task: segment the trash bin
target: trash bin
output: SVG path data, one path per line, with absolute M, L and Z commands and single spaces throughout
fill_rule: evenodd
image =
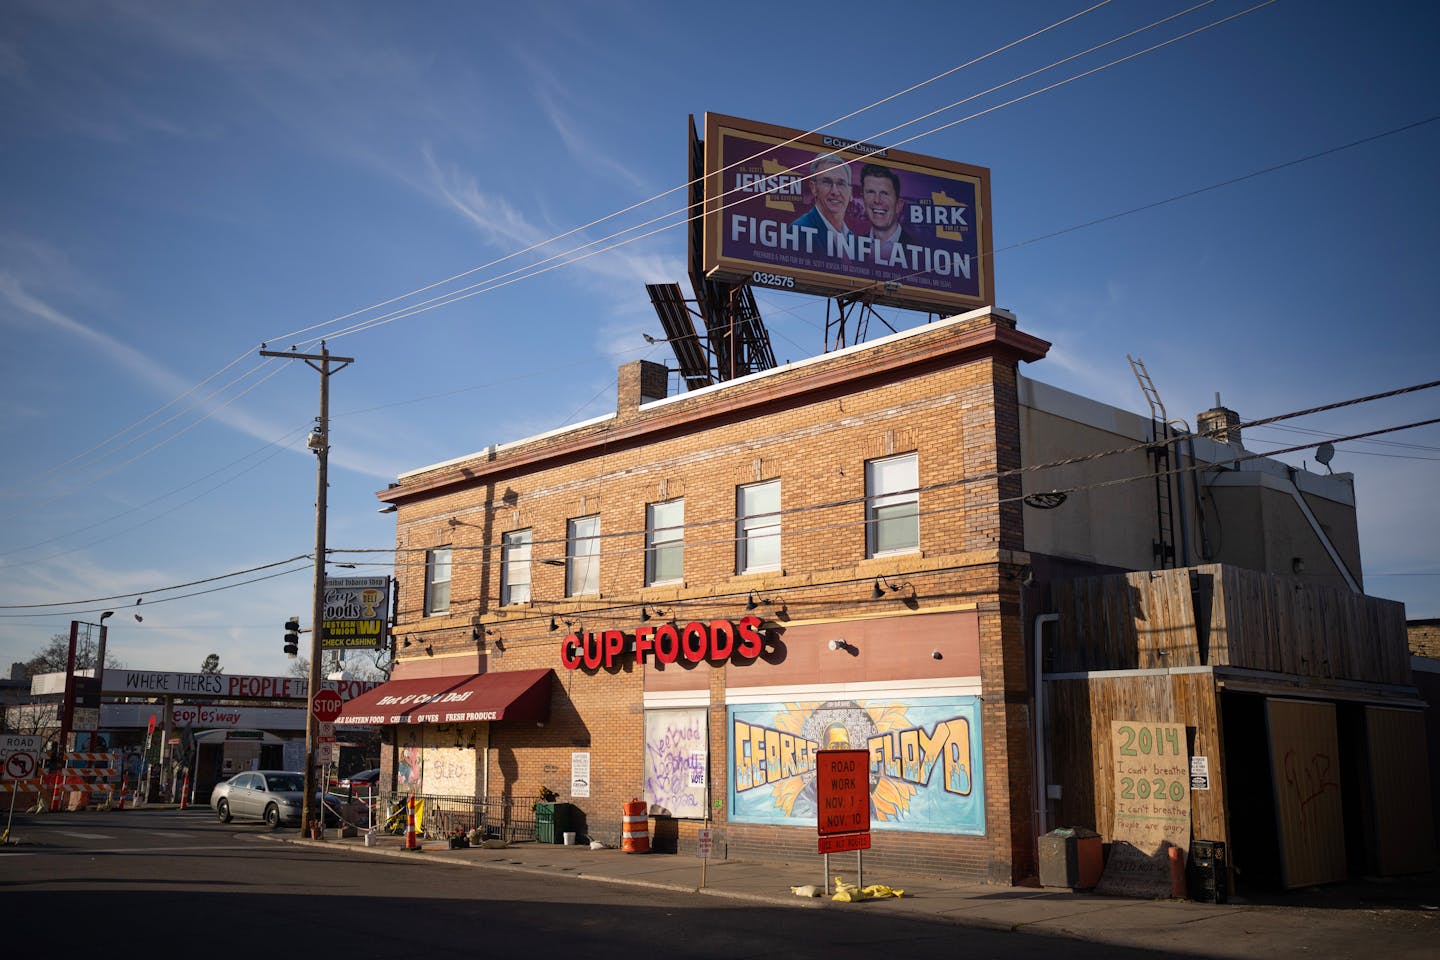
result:
M 1043 887 L 1067 888 L 1073 891 L 1093 888 L 1099 881 L 1103 867 L 1103 854 L 1101 838 L 1094 831 L 1084 827 L 1056 828 L 1041 837 L 1039 843 L 1040 865 L 1040 882 Z
M 572 815 L 572 805 L 565 803 L 537 803 L 535 807 L 536 823 L 536 841 L 540 843 L 558 844 L 563 842 L 564 833 L 571 831 Z
M 534 809 L 536 824 L 536 842 L 555 844 L 555 803 L 535 803 Z
M 1228 868 L 1225 843 L 1220 841 L 1192 840 L 1189 852 L 1188 886 L 1191 899 L 1201 902 L 1214 903 L 1228 903 Z

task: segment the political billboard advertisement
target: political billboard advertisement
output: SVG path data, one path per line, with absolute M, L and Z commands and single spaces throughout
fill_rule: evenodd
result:
M 708 113 L 705 120 L 704 238 L 701 267 L 709 277 L 828 296 L 859 295 L 870 302 L 933 312 L 954 313 L 994 304 L 988 169 L 860 142 Z
M 389 603 L 389 579 L 385 577 L 327 577 L 325 581 L 322 628 L 320 643 L 321 649 L 383 649 L 388 641 Z

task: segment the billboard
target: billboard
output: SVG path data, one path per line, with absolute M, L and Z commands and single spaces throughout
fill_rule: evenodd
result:
M 320 643 L 321 649 L 382 649 L 386 646 L 389 608 L 389 577 L 326 577 Z
M 988 169 L 839 138 L 708 113 L 705 119 L 704 236 L 701 267 L 708 277 L 829 296 L 859 295 L 874 303 L 933 312 L 954 313 L 994 304 Z

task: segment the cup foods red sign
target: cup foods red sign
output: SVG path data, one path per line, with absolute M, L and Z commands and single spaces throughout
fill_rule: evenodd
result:
M 761 618 L 751 615 L 734 622 L 728 620 L 692 621 L 682 626 L 670 623 L 637 627 L 631 635 L 617 629 L 566 635 L 561 645 L 561 660 L 567 669 L 593 669 L 610 668 L 633 649 L 636 661 L 643 664 L 651 659 L 658 663 L 721 661 L 730 659 L 753 660 L 764 650 L 764 637 L 760 630 Z

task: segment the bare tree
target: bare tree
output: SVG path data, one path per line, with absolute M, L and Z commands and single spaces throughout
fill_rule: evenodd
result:
M 66 634 L 54 634 L 47 644 L 22 664 L 28 678 L 44 673 L 63 672 L 66 668 L 70 637 Z M 91 631 L 82 631 L 77 640 L 75 668 L 79 670 L 89 670 L 95 666 L 98 649 L 98 632 L 92 638 Z M 105 660 L 105 669 L 123 669 L 123 664 L 107 649 Z

